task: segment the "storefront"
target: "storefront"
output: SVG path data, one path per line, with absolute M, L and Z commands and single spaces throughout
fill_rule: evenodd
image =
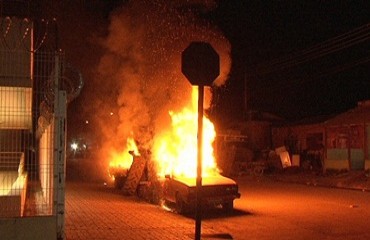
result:
M 357 107 L 328 120 L 324 123 L 325 127 L 325 137 L 326 141 L 325 148 L 325 154 L 324 167 L 327 169 L 336 169 L 359 170 L 369 169 L 370 165 L 369 151 L 370 145 L 370 101 L 359 102 Z

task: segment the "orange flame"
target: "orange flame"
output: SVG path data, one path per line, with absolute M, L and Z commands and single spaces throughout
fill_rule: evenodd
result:
M 114 150 L 110 152 L 111 156 L 111 160 L 109 164 L 109 167 L 116 167 L 125 169 L 129 169 L 131 165 L 133 160 L 133 156 L 128 152 L 132 150 L 134 155 L 140 155 L 138 148 L 133 138 L 129 136 L 126 143 L 126 147 L 122 152 L 118 152 Z
M 184 107 L 181 111 L 177 113 L 170 111 L 171 123 L 170 129 L 158 136 L 157 137 L 153 148 L 154 158 L 157 162 L 158 166 L 158 175 L 163 177 L 164 175 L 169 174 L 176 176 L 191 177 L 196 177 L 197 169 L 197 134 L 198 128 L 197 123 L 198 115 L 197 106 L 198 94 L 197 87 L 193 87 L 192 92 L 192 100 L 190 106 Z M 214 156 L 212 144 L 216 135 L 214 126 L 208 118 L 203 117 L 203 138 L 202 161 L 202 176 L 207 176 L 216 174 L 218 172 Z

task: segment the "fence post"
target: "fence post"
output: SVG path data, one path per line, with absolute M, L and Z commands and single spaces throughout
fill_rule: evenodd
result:
M 59 81 L 61 77 L 61 65 L 60 56 L 58 53 L 55 58 L 55 83 L 54 94 L 55 92 L 54 101 L 54 146 L 54 184 L 53 182 L 54 200 L 53 213 L 56 214 L 57 232 L 57 240 L 64 240 L 65 238 L 64 226 L 65 220 L 65 170 L 66 148 L 66 122 L 67 102 L 66 91 L 60 91 L 60 85 Z

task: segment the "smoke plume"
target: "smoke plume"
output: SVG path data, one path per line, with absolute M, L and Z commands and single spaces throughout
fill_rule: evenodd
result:
M 170 119 L 168 114 L 170 110 L 175 111 L 183 107 L 191 97 L 191 85 L 181 72 L 181 52 L 193 41 L 202 41 L 209 42 L 220 55 L 221 73 L 214 83 L 218 87 L 226 81 L 231 64 L 229 56 L 230 52 L 230 44 L 218 29 L 199 17 L 199 15 L 211 10 L 216 6 L 213 1 L 194 1 L 136 0 L 130 2 L 114 12 L 111 16 L 111 21 L 108 35 L 102 42 L 105 52 L 99 63 L 96 76 L 100 85 L 105 87 L 109 86 L 110 95 L 107 99 L 115 100 L 116 121 L 111 120 L 117 125 L 107 123 L 104 119 L 101 123 L 107 142 L 104 148 L 108 151 L 107 146 L 124 148 L 126 138 L 133 137 L 137 142 L 139 149 L 149 150 L 152 143 L 153 136 L 169 124 Z M 99 109 L 104 111 L 109 109 Z

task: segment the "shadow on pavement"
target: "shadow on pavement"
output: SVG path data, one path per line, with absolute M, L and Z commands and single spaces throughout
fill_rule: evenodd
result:
M 206 220 L 213 219 L 218 219 L 243 216 L 249 215 L 253 215 L 249 212 L 244 211 L 237 209 L 233 209 L 235 210 L 228 212 L 226 212 L 222 209 L 216 208 L 214 209 L 207 209 L 204 211 L 203 209 L 202 218 L 202 219 Z M 196 217 L 194 212 L 186 214 L 180 214 L 188 218 L 194 219 L 194 221 Z
M 220 239 L 224 239 L 233 240 L 233 238 L 230 234 L 226 233 L 217 233 L 215 234 L 201 234 L 201 239 L 214 239 L 212 240 Z M 194 235 L 189 235 L 189 238 L 192 238 L 193 236 Z

